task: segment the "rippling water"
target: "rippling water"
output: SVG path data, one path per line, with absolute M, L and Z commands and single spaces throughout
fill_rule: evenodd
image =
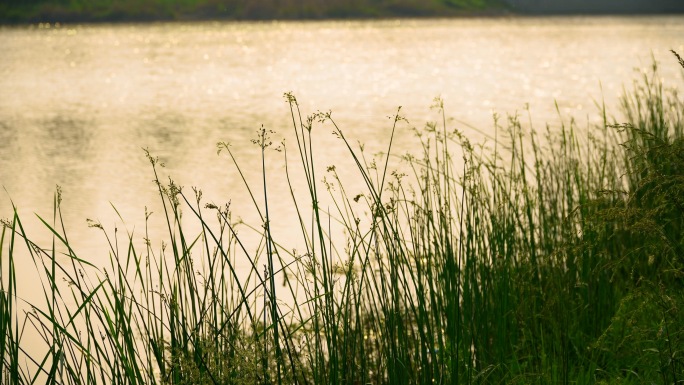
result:
M 539 18 L 247 23 L 191 23 L 6 27 L 0 28 L 0 184 L 8 192 L 0 198 L 0 217 L 12 216 L 10 197 L 26 219 L 29 232 L 39 227 L 31 214 L 35 212 L 50 218 L 55 184 L 64 189 L 63 209 L 70 238 L 88 260 L 108 257 L 101 236 L 86 226 L 86 218 L 96 219 L 110 229 L 118 220 L 113 205 L 141 238 L 145 206 L 159 210 L 151 170 L 141 148 L 147 148 L 169 165 L 166 170 L 180 185 L 202 187 L 206 200 L 218 203 L 231 201 L 236 216 L 256 218 L 238 176 L 225 156 L 216 156 L 216 141 L 230 141 L 252 184 L 260 181 L 258 149 L 249 143 L 262 124 L 291 144 L 289 109 L 281 95 L 292 90 L 306 113 L 329 109 L 347 135 L 367 144 L 370 152 L 383 149 L 392 124 L 387 119 L 400 105 L 411 126 L 421 127 L 426 121 L 435 119 L 429 108 L 435 95 L 444 98 L 448 115 L 458 120 L 454 125 L 477 136 L 459 120 L 487 132 L 492 126 L 492 113 L 516 113 L 529 104 L 535 122 L 557 122 L 556 101 L 562 114 L 585 122 L 598 116 L 592 101 L 603 98 L 613 106 L 622 87 L 635 78 L 635 67 L 649 67 L 652 55 L 662 63 L 662 76 L 667 82 L 682 85 L 681 73 L 667 50 L 684 51 L 684 16 L 611 18 Z M 341 163 L 345 152 L 326 126 L 316 133 L 317 156 L 322 166 Z M 274 176 L 271 196 L 284 195 L 282 154 L 268 153 L 268 174 Z M 293 214 L 284 199 L 275 199 L 272 205 L 274 221 L 287 222 Z M 409 150 L 412 143 L 408 126 L 402 126 L 397 143 L 400 151 Z

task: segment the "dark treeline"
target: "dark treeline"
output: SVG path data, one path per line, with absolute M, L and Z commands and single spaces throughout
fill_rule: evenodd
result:
M 511 7 L 519 12 L 530 13 L 589 13 L 612 14 L 626 14 L 643 13 L 658 14 L 684 11 L 684 1 L 678 0 L 567 0 L 506 0 Z
M 149 20 L 200 20 L 204 19 L 251 20 L 292 19 L 361 18 L 443 16 L 454 16 L 470 14 L 485 14 L 505 12 L 508 7 L 504 0 L 258 0 L 67 0 L 5 0 L 0 5 L 0 21 L 9 22 L 108 21 Z
M 206 19 L 233 20 L 375 18 L 392 17 L 443 17 L 475 15 L 526 14 L 570 14 L 595 13 L 606 14 L 663 13 L 684 12 L 684 1 L 678 0 L 463 0 L 87 0 L 5 0 L 0 3 L 0 21 L 5 23 L 42 22 L 179 20 L 202 20 Z

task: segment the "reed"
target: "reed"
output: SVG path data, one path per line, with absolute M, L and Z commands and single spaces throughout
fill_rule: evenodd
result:
M 157 186 L 167 233 L 163 240 L 151 240 L 146 226 L 142 235 L 89 223 L 101 235 L 110 257 L 107 269 L 95 266 L 71 247 L 62 219 L 61 192 L 56 191 L 52 219 L 39 218 L 53 238 L 51 245 L 34 244 L 16 210 L 3 224 L 0 244 L 0 343 L 3 353 L 1 383 L 118 384 L 245 384 L 620 383 L 678 383 L 684 379 L 684 323 L 679 310 L 684 303 L 684 176 L 683 101 L 675 91 L 662 88 L 655 65 L 621 100 L 626 123 L 611 123 L 604 107 L 602 124 L 578 130 L 575 120 L 561 121 L 560 127 L 537 129 L 517 115 L 495 120 L 493 135 L 485 143 L 473 144 L 447 120 L 443 101 L 435 100 L 436 121 L 415 132 L 420 154 L 395 154 L 392 146 L 395 132 L 408 126 L 398 110 L 385 153 L 371 157 L 348 139 L 329 112 L 303 116 L 295 96 L 286 93 L 296 140 L 292 148 L 272 145 L 271 132 L 262 128 L 254 142 L 260 150 L 262 165 L 276 155 L 284 158 L 291 202 L 297 214 L 290 225 L 300 233 L 304 250 L 293 251 L 287 241 L 274 239 L 269 204 L 274 198 L 264 166 L 260 186 L 250 185 L 227 143 L 218 144 L 240 173 L 262 222 L 247 225 L 233 219 L 230 207 L 203 203 L 201 190 L 188 191 L 159 177 L 160 161 L 146 151 Z M 364 192 L 353 195 L 336 167 L 321 168 L 312 139 L 318 126 L 330 127 L 348 153 Z M 31 258 L 43 299 L 40 303 L 25 303 L 17 289 L 17 259 Z M 245 229 L 259 235 L 256 244 L 244 241 Z M 28 337 L 38 337 L 43 349 L 27 346 Z

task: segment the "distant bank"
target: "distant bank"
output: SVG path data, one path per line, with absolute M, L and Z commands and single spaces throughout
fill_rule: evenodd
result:
M 441 17 L 543 14 L 653 14 L 684 13 L 684 0 L 324 0 L 110 0 L 5 0 L 0 3 L 0 23 L 152 21 L 187 20 L 268 20 L 382 18 L 405 17 Z
M 513 9 L 520 13 L 537 14 L 656 14 L 679 13 L 684 12 L 684 0 L 561 0 L 506 0 L 506 3 Z

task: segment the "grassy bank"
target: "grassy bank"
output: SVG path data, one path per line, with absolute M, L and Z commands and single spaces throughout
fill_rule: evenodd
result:
M 0 22 L 63 22 L 181 20 L 252 20 L 293 19 L 366 18 L 426 16 L 452 16 L 502 13 L 506 8 L 503 1 L 497 0 L 332 0 L 327 1 L 305 0 L 252 0 L 248 1 L 236 0 L 94 0 L 90 1 L 34 0 L 10 0 L 0 4 Z
M 36 245 L 17 214 L 5 220 L 0 239 L 0 347 L 3 352 L 0 380 L 8 384 L 31 382 L 121 384 L 331 384 L 536 383 L 674 384 L 684 380 L 684 258 L 684 100 L 674 91 L 663 90 L 655 66 L 622 99 L 623 124 L 611 124 L 606 110 L 601 125 L 578 128 L 572 120 L 556 128 L 532 129 L 518 115 L 497 120 L 490 142 L 473 144 L 447 121 L 441 100 L 434 103 L 438 120 L 415 132 L 420 154 L 393 154 L 390 138 L 386 154 L 370 158 L 347 137 L 328 112 L 302 117 L 295 96 L 286 95 L 297 140 L 291 147 L 277 148 L 266 129 L 254 140 L 264 159 L 297 159 L 298 170 L 287 169 L 290 197 L 271 191 L 265 170 L 260 185 L 247 186 L 263 221 L 248 226 L 233 219 L 230 207 L 203 203 L 201 193 L 161 181 L 159 160 L 148 153 L 168 231 L 166 239 L 150 239 L 146 231 L 125 234 L 92 222 L 110 256 L 110 267 L 98 268 L 72 248 L 61 220 L 60 192 L 55 195 L 55 211 L 42 222 L 54 235 L 52 245 Z M 348 192 L 335 167 L 322 168 L 315 158 L 322 149 L 312 147 L 312 136 L 334 130 L 365 186 L 363 193 Z M 290 199 L 297 214 L 290 225 L 299 230 L 304 249 L 292 250 L 290 242 L 272 237 L 269 202 Z M 17 258 L 31 258 L 44 301 L 28 305 L 18 288 Z M 247 227 L 261 236 L 256 246 L 242 241 Z M 227 144 L 220 143 L 220 155 L 239 168 Z M 403 172 L 388 169 L 388 159 L 402 158 Z M 25 342 L 38 337 L 42 354 L 26 354 L 38 348 Z M 398 113 L 393 128 L 406 123 Z

